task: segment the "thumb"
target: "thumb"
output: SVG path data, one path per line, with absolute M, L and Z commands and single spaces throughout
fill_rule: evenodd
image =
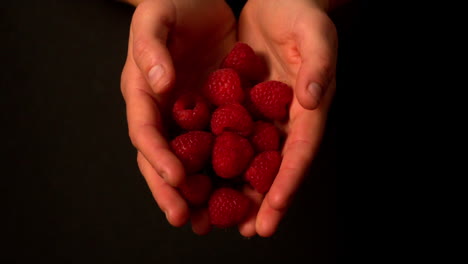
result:
M 171 56 L 167 48 L 166 44 L 169 31 L 175 20 L 175 9 L 173 5 L 170 1 L 146 1 L 138 5 L 133 16 L 131 30 L 132 37 L 130 41 L 132 46 L 131 50 L 133 58 L 136 64 L 145 77 L 153 92 L 156 93 L 162 93 L 171 88 L 175 79 L 175 73 Z
M 315 21 L 311 23 L 298 33 L 298 47 L 301 59 L 301 63 L 296 82 L 295 93 L 300 104 L 305 108 L 311 110 L 317 108 L 331 81 L 336 71 L 337 36 L 335 26 L 326 16 L 325 19 L 319 22 Z

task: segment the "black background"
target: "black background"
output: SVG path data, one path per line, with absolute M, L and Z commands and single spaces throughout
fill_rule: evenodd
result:
M 334 263 L 343 254 L 344 214 L 340 206 L 343 196 L 337 174 L 336 145 L 337 113 L 340 90 L 352 89 L 357 86 L 353 77 L 359 70 L 352 61 L 357 59 L 353 51 L 359 44 L 360 16 L 361 8 L 356 4 L 348 5 L 331 15 L 338 29 L 340 42 L 337 79 L 338 91 L 331 109 L 323 144 L 306 180 L 276 234 L 270 238 L 244 238 L 235 230 L 214 230 L 209 235 L 200 237 L 192 233 L 189 225 L 178 229 L 170 226 L 154 201 L 148 188 L 136 165 L 136 153 L 128 138 L 124 102 L 120 92 L 120 76 L 126 54 L 129 27 L 133 7 L 111 1 L 73 1 L 43 0 L 39 1 L 10 1 L 2 4 L 0 16 L 1 22 L 1 110 L 2 149 L 8 158 L 3 159 L 2 190 L 7 196 L 2 219 L 6 221 L 3 239 L 8 244 L 0 259 L 2 263 L 91 263 L 214 263 L 296 263 L 305 258 L 313 263 Z M 236 14 L 240 11 L 241 3 L 232 0 Z

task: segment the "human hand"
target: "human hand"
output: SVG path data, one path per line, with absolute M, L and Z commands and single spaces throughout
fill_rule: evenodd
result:
M 283 158 L 282 163 L 277 176 L 268 193 L 264 196 L 257 193 L 251 188 L 247 186 L 243 190 L 256 204 L 249 216 L 239 227 L 240 234 L 248 237 L 258 234 L 266 237 L 274 234 L 294 195 L 304 178 L 307 170 L 319 146 L 324 129 L 329 106 L 335 91 L 335 76 L 337 49 L 337 33 L 333 23 L 324 11 L 326 1 L 314 0 L 279 0 L 275 1 L 265 0 L 249 0 L 242 11 L 238 26 L 239 36 L 239 41 L 247 43 L 259 54 L 265 58 L 269 71 L 268 79 L 282 81 L 294 87 L 294 98 L 290 108 L 289 121 L 285 124 L 279 125 L 288 136 L 282 152 Z
M 180 185 L 184 180 L 185 175 L 183 166 L 170 149 L 165 136 L 166 131 L 165 120 L 170 112 L 172 98 L 185 91 L 201 88 L 208 74 L 218 67 L 221 61 L 236 41 L 236 25 L 234 16 L 228 5 L 222 0 L 128 0 L 127 2 L 137 5 L 131 24 L 127 58 L 121 77 L 121 89 L 126 105 L 130 139 L 138 151 L 138 165 L 156 201 L 170 223 L 175 226 L 184 225 L 191 215 L 187 204 L 174 187 Z M 201 234 L 209 232 L 210 226 L 206 210 L 191 213 L 192 227 L 195 233 Z

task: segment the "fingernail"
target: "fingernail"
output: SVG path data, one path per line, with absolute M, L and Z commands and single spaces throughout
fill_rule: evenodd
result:
M 321 98 L 322 94 L 322 89 L 320 85 L 316 83 L 310 83 L 307 88 L 308 92 L 312 95 L 312 97 L 316 99 L 317 103 L 318 104 Z
M 150 83 L 151 86 L 154 87 L 156 86 L 163 75 L 164 73 L 164 68 L 159 64 L 151 68 L 148 74 Z

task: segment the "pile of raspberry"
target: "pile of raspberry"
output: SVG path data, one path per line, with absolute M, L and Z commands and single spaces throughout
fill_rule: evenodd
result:
M 176 137 L 171 140 L 170 144 L 173 151 L 183 164 L 187 175 L 186 181 L 179 187 L 179 191 L 191 207 L 208 207 L 211 225 L 221 228 L 233 227 L 243 221 L 247 215 L 251 204 L 250 199 L 239 191 L 239 187 L 246 183 L 250 184 L 256 191 L 263 194 L 268 192 L 279 170 L 282 158 L 280 151 L 283 140 L 282 135 L 273 122 L 278 121 L 283 122 L 287 120 L 289 109 L 293 96 L 292 88 L 286 84 L 276 80 L 262 81 L 267 74 L 265 64 L 249 45 L 238 42 L 224 59 L 220 68 L 210 74 L 200 94 L 184 94 L 175 100 L 172 110 L 172 116 L 179 129 Z

